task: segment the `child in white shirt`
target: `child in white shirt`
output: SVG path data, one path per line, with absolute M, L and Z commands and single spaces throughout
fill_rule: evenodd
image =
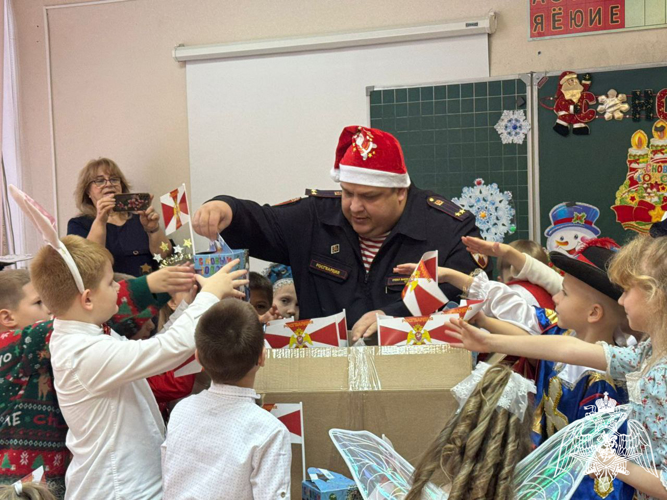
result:
M 241 500 L 290 499 L 291 444 L 289 431 L 277 418 L 256 404 L 258 397 L 253 388 L 256 373 L 264 363 L 264 332 L 254 309 L 249 303 L 228 299 L 213 306 L 202 317 L 195 334 L 196 357 L 212 380 L 210 389 L 181 401 L 171 413 L 166 440 L 162 447 L 162 459 L 164 494 L 164 500 L 228 499 Z
M 141 499 L 152 500 L 161 498 L 160 446 L 163 440 L 164 426 L 156 401 L 145 378 L 173 369 L 187 360 L 194 351 L 194 330 L 200 316 L 223 297 L 244 295 L 237 289 L 248 281 L 238 279 L 245 271 L 229 272 L 238 261 L 233 261 L 208 280 L 201 279 L 202 291 L 192 305 L 164 334 L 146 340 L 130 341 L 101 326 L 118 310 L 117 301 L 118 284 L 113 279 L 112 256 L 103 246 L 77 236 L 68 236 L 62 239 L 82 278 L 84 291 L 80 292 L 68 265 L 53 247 L 43 247 L 34 260 L 31 269 L 33 281 L 45 304 L 56 317 L 50 347 L 55 387 L 62 413 L 69 428 L 65 443 L 74 456 L 66 474 L 66 499 Z

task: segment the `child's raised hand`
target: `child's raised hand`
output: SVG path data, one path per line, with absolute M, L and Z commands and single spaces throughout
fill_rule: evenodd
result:
M 460 347 L 472 351 L 480 352 L 484 353 L 491 352 L 491 343 L 492 335 L 478 328 L 471 325 L 465 321 L 459 318 L 454 318 L 451 322 L 451 326 L 453 330 L 449 332 L 452 337 L 459 339 L 462 343 L 452 344 L 455 347 Z
M 269 322 L 274 320 L 283 319 L 283 316 L 279 313 L 276 305 L 274 304 L 268 311 L 259 317 L 260 323 L 265 324 Z
M 407 275 L 411 275 L 418 265 L 414 263 L 406 263 L 404 264 L 400 264 L 393 268 L 393 272 L 398 274 Z M 439 283 L 446 283 L 447 272 L 448 268 L 442 267 L 438 267 L 438 276 L 437 278 Z
M 172 294 L 180 292 L 186 292 L 191 290 L 196 281 L 194 270 L 194 266 L 190 263 L 182 265 L 165 267 L 152 273 L 147 276 L 147 283 L 149 288 L 152 293 L 167 293 Z
M 235 259 L 224 266 L 216 273 L 208 279 L 196 274 L 196 278 L 201 287 L 201 291 L 211 293 L 221 299 L 230 297 L 239 298 L 244 298 L 245 294 L 237 289 L 240 287 L 248 284 L 248 279 L 239 279 L 247 273 L 245 269 L 234 271 L 230 270 L 239 263 L 240 259 Z
M 489 242 L 477 237 L 462 236 L 462 241 L 470 253 L 477 253 L 488 256 L 499 257 L 504 256 L 507 251 L 508 245 L 503 244 L 496 242 Z

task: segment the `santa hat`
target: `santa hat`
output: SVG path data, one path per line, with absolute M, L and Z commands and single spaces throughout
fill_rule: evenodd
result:
M 562 85 L 568 80 L 574 78 L 578 78 L 578 77 L 577 73 L 570 71 L 565 71 L 561 73 L 559 81 L 560 85 Z
M 358 126 L 347 126 L 341 134 L 336 152 L 335 163 L 330 176 L 337 182 L 345 182 L 369 186 L 406 188 L 410 186 L 410 180 L 405 164 L 401 147 L 397 139 L 390 134 L 380 130 Z

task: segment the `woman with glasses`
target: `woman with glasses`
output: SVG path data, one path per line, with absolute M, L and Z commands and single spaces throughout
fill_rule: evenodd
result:
M 131 192 L 129 184 L 116 162 L 106 158 L 89 161 L 80 173 L 75 193 L 75 198 L 80 215 L 68 221 L 68 234 L 75 234 L 104 245 L 114 256 L 114 271 L 137 276 L 151 272 L 158 267 L 152 255 L 160 254 L 164 257 L 171 253 L 171 244 L 159 224 L 160 218 L 157 212 L 151 207 L 144 211 L 134 213 L 113 211 L 116 194 Z M 168 250 L 162 249 L 163 242 L 167 244 Z

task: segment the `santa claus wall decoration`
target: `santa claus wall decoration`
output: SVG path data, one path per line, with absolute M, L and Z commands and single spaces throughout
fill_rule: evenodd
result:
M 573 135 L 590 135 L 590 130 L 587 124 L 596 118 L 596 111 L 595 106 L 597 102 L 596 96 L 588 91 L 591 85 L 591 74 L 586 74 L 580 79 L 576 72 L 566 71 L 560 75 L 558 87 L 553 110 L 558 116 L 553 128 L 556 132 L 565 137 L 569 135 L 571 128 Z

